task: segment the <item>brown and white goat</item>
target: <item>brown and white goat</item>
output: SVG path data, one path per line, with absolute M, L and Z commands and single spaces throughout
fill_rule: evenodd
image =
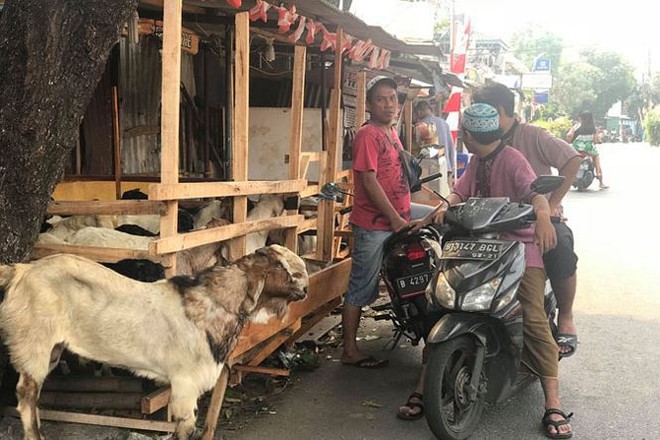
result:
M 273 245 L 246 256 L 227 266 L 214 266 L 193 277 L 177 277 L 152 283 L 144 283 L 124 277 L 101 265 L 78 256 L 59 254 L 30 263 L 0 266 L 0 293 L 5 293 L 0 308 L 0 333 L 9 350 L 11 362 L 20 375 L 17 388 L 18 406 L 26 440 L 42 440 L 36 401 L 44 381 L 65 348 L 88 359 L 126 368 L 138 375 L 171 385 L 171 411 L 177 424 L 175 435 L 177 439 L 188 439 L 195 430 L 197 398 L 213 387 L 247 320 L 263 322 L 273 316 L 284 318 L 290 302 L 305 299 L 309 279 L 303 260 L 286 248 Z

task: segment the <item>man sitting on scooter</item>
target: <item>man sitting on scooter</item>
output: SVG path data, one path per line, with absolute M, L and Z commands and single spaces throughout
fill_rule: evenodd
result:
M 464 143 L 473 156 L 464 173 L 457 181 L 452 192 L 447 199 L 450 205 L 464 202 L 471 197 L 507 197 L 513 202 L 532 203 L 537 219 L 535 226 L 501 234 L 501 238 L 524 242 L 526 269 L 517 294 L 523 310 L 524 345 L 521 362 L 528 371 L 540 377 L 545 397 L 545 413 L 542 420 L 546 436 L 553 438 L 569 438 L 573 433 L 568 421 L 571 416 L 560 410 L 558 375 L 558 348 L 553 338 L 544 308 L 544 289 L 546 276 L 543 263 L 542 254 L 554 248 L 557 240 L 554 228 L 550 219 L 550 209 L 548 201 L 543 195 L 530 193 L 531 184 L 536 178 L 535 172 L 521 153 L 503 142 L 497 110 L 488 104 L 478 103 L 470 106 L 463 112 L 462 125 Z M 417 224 L 442 223 L 448 206 L 444 204 Z M 408 407 L 411 413 L 414 409 L 419 409 L 419 405 L 410 404 L 400 408 L 399 415 Z M 421 392 L 425 367 L 416 391 Z

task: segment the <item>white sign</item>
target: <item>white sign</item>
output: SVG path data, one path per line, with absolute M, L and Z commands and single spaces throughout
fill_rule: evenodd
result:
M 522 75 L 522 89 L 552 89 L 552 76 L 548 73 L 530 73 Z

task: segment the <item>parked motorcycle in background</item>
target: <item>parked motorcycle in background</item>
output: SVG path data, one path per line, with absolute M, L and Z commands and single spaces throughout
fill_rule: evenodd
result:
M 577 173 L 572 185 L 579 191 L 585 191 L 593 182 L 595 178 L 595 167 L 592 158 L 588 154 L 584 153 L 580 153 L 582 159 Z

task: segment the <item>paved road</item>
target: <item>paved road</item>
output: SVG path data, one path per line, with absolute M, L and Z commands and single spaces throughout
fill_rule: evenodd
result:
M 576 413 L 573 424 L 578 439 L 660 439 L 660 376 L 657 369 L 660 359 L 660 279 L 659 261 L 660 235 L 652 229 L 657 226 L 658 200 L 656 177 L 660 172 L 660 149 L 643 144 L 617 144 L 601 146 L 605 174 L 611 188 L 606 191 L 593 190 L 582 193 L 573 191 L 566 197 L 566 212 L 576 236 L 576 246 L 579 257 L 579 289 L 576 307 L 580 343 L 577 355 L 561 362 L 561 389 L 564 407 Z M 271 411 L 250 421 L 244 429 L 219 433 L 217 437 L 229 440 L 289 440 L 434 439 L 425 421 L 405 422 L 395 418 L 395 410 L 413 388 L 420 362 L 421 349 L 405 343 L 392 352 L 382 351 L 391 327 L 366 319 L 361 335 L 381 335 L 381 339 L 365 342 L 368 351 L 390 358 L 389 368 L 371 371 L 342 366 L 338 361 L 339 352 L 331 352 L 317 371 L 301 374 L 285 392 L 265 403 Z M 534 383 L 497 408 L 489 408 L 473 439 L 541 439 L 542 392 L 538 383 Z M 50 439 L 125 439 L 125 431 L 98 427 L 45 423 L 44 432 Z M 0 439 L 20 439 L 20 424 L 15 418 L 0 421 Z
M 571 190 L 566 200 L 566 214 L 575 233 L 579 264 L 578 296 L 575 307 L 580 343 L 576 356 L 561 362 L 561 389 L 564 407 L 576 413 L 573 422 L 576 439 L 660 439 L 660 376 L 658 372 L 660 353 L 660 273 L 659 265 L 660 235 L 652 229 L 657 226 L 658 185 L 653 177 L 660 175 L 660 149 L 643 144 L 606 144 L 601 147 L 603 166 L 610 190 L 599 191 L 595 182 L 591 191 L 580 193 Z M 315 372 L 303 374 L 293 387 L 268 404 L 275 414 L 261 416 L 242 430 L 223 433 L 229 440 L 284 439 L 433 439 L 425 421 L 406 422 L 396 419 L 394 411 L 412 389 L 422 350 L 405 345 L 389 353 L 381 352 L 384 340 L 367 342 L 370 350 L 391 359 L 389 368 L 371 371 L 359 370 L 339 365 L 336 353 Z M 541 439 L 542 394 L 539 383 L 534 383 L 499 407 L 489 409 L 473 439 Z M 387 336 L 388 328 L 378 326 L 370 320 L 363 325 L 363 333 Z M 383 405 L 380 409 L 363 405 L 367 400 Z

